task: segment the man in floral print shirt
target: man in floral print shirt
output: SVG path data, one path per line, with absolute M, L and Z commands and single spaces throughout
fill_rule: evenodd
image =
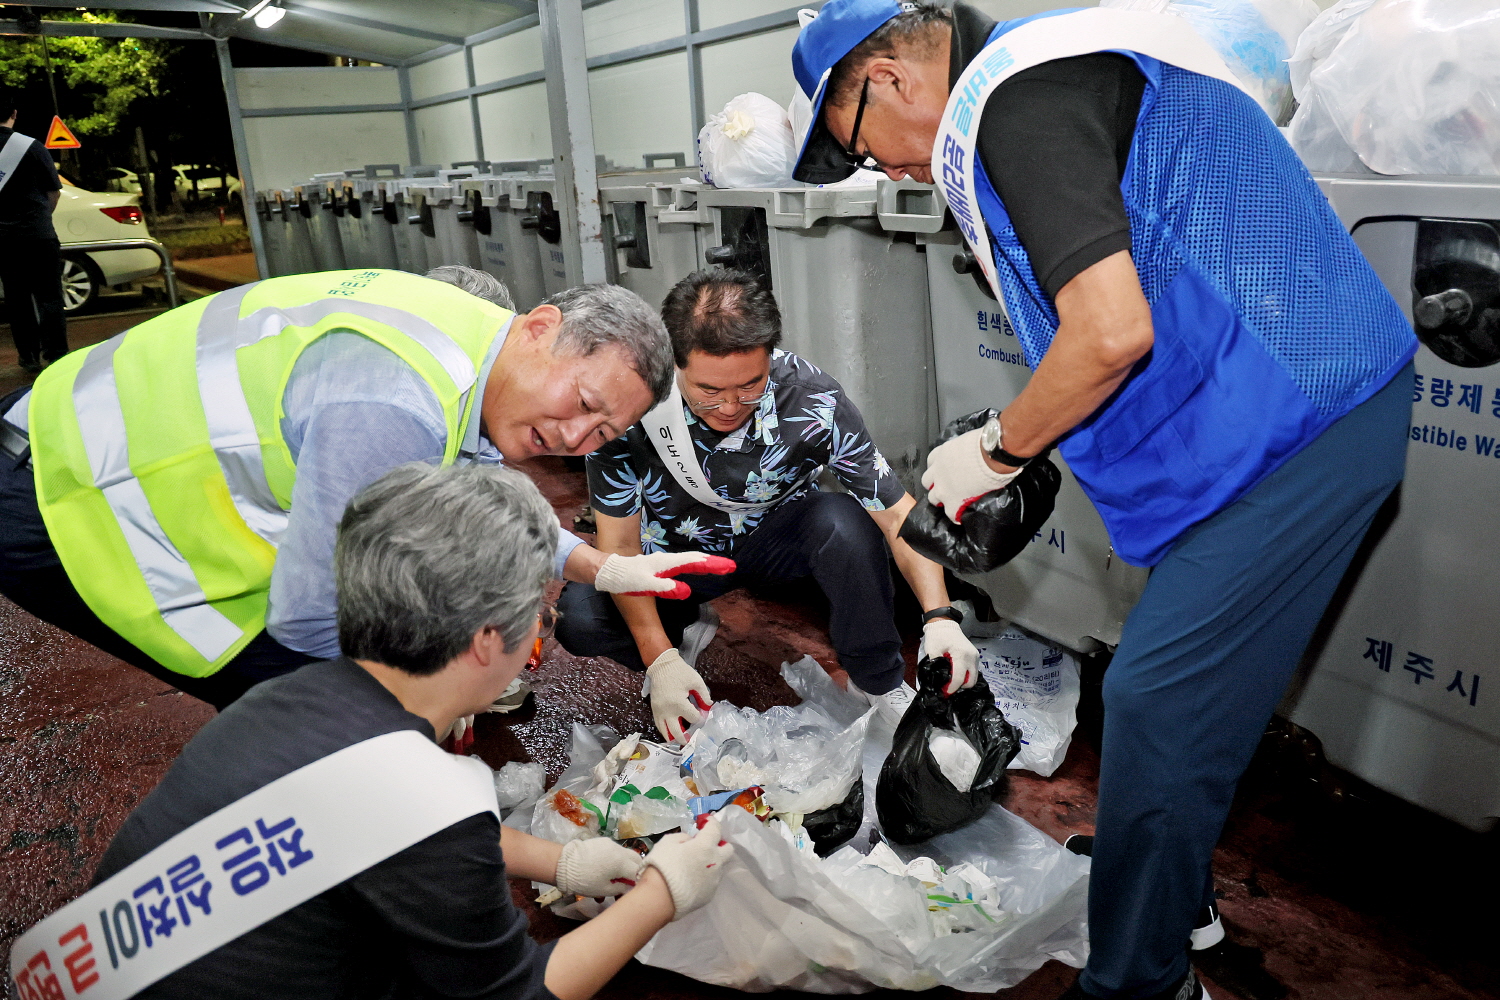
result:
M 831 602 L 830 638 L 856 689 L 895 721 L 911 702 L 894 617 L 889 552 L 922 604 L 927 652 L 953 662 L 949 692 L 975 682 L 977 654 L 958 627 L 958 614 L 949 605 L 941 567 L 913 552 L 896 534 L 914 504 L 871 439 L 859 411 L 835 380 L 801 357 L 777 349 L 782 327 L 775 300 L 751 273 L 717 269 L 691 274 L 668 294 L 662 313 L 673 343 L 682 411 L 699 466 L 724 510 L 702 502 L 668 470 L 643 422 L 588 457 L 588 474 L 600 550 L 626 555 L 644 552 L 698 550 L 735 558 L 740 570 L 731 576 L 682 578 L 693 588 L 690 600 L 661 603 L 652 596 L 604 594 L 585 584 L 571 583 L 562 594 L 557 638 L 574 655 L 606 655 L 649 676 L 653 716 L 664 737 L 678 740 L 710 702 L 708 687 L 679 649 L 703 602 L 745 584 L 813 577 Z M 826 467 L 849 492 L 820 492 L 816 479 Z

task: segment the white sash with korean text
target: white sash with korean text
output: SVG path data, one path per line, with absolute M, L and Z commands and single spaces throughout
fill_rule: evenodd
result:
M 449 755 L 421 733 L 401 730 L 355 744 L 286 775 L 190 826 L 30 929 L 13 944 L 9 970 L 23 1000 L 123 1000 L 213 950 L 458 821 L 483 812 L 498 813 L 491 771 L 476 759 Z
M 644 415 L 642 424 L 658 454 L 671 474 L 696 501 L 720 511 L 753 513 L 767 510 L 778 505 L 780 500 L 764 503 L 750 503 L 731 501 L 719 495 L 712 489 L 697 457 L 683 411 L 684 406 L 680 391 L 674 378 L 669 397 Z
M 9 179 L 29 148 L 36 141 L 28 136 L 13 132 L 4 145 L 0 150 L 0 191 L 4 188 Z
M 998 301 L 1004 303 L 988 232 L 975 195 L 975 151 L 979 120 L 987 100 L 996 87 L 1015 74 L 1045 62 L 1103 51 L 1120 50 L 1136 52 L 1244 89 L 1217 51 L 1183 19 L 1172 15 L 1097 8 L 1037 19 L 1015 28 L 985 47 L 964 69 L 947 102 L 932 151 L 933 174 L 964 237 L 973 252 Z

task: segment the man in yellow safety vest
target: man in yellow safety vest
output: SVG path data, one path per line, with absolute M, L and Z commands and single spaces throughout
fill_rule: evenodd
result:
M 32 613 L 221 708 L 257 682 L 339 654 L 332 556 L 336 525 L 351 497 L 395 466 L 418 459 L 444 465 L 586 454 L 625 431 L 668 390 L 673 366 L 668 337 L 655 311 L 627 289 L 602 285 L 574 287 L 523 315 L 512 312 L 504 286 L 469 268 L 442 268 L 429 277 L 378 269 L 292 275 L 247 285 L 180 307 L 55 364 L 35 383 L 0 402 L 0 591 Z M 675 573 L 724 571 L 701 555 L 628 559 L 599 553 L 559 527 L 554 571 L 612 592 L 686 593 Z

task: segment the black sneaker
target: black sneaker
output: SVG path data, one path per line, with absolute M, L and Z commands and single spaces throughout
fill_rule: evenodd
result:
M 1211 1000 L 1210 996 L 1203 986 L 1194 969 L 1190 966 L 1184 977 L 1165 989 L 1141 1000 Z M 1077 981 L 1058 1000 L 1101 1000 L 1083 989 Z
M 44 364 L 38 359 L 26 359 L 24 358 L 19 361 L 19 366 L 28 373 L 34 375 L 40 374 L 44 369 Z

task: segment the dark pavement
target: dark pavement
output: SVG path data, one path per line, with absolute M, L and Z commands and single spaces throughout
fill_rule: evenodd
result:
M 1274 727 L 1243 786 L 1215 860 L 1225 922 L 1238 951 L 1204 971 L 1215 999 L 1274 1000 L 1278 983 L 1304 1000 L 1411 1000 L 1500 997 L 1500 921 L 1488 904 L 1500 887 L 1500 836 L 1472 834 L 1372 790 L 1320 763 L 1314 741 L 1284 726 Z M 161 777 L 180 748 L 211 717 L 213 709 L 40 622 L 0 598 L 0 962 L 14 936 L 85 888 L 99 856 L 124 818 Z M 553 778 L 563 767 L 571 723 L 607 723 L 621 732 L 650 731 L 650 716 L 639 696 L 640 678 L 609 660 L 571 657 L 549 640 L 542 668 L 532 675 L 536 707 L 525 717 L 480 716 L 475 751 L 492 767 L 517 759 L 542 761 Z M 716 696 L 759 709 L 796 700 L 775 668 L 807 652 L 831 668 L 833 660 L 817 595 L 782 591 L 774 600 L 740 591 L 718 601 L 723 625 L 699 663 Z M 1079 728 L 1065 764 L 1050 780 L 1014 772 L 1008 807 L 1057 838 L 1092 830 L 1098 758 L 1099 684 L 1105 664 L 1097 659 L 1086 662 Z M 631 963 L 600 996 L 612 998 L 721 998 L 739 994 Z M 582 475 L 548 458 L 527 467 L 568 525 L 583 501 Z M 1004 996 L 1018 1000 L 1049 1000 L 1071 983 L 1075 973 L 1053 961 Z M 74 347 L 101 340 L 151 313 L 76 320 L 69 336 Z M 529 884 L 514 883 L 514 898 L 533 912 L 533 936 L 548 940 L 572 926 L 529 905 Z M 0 326 L 0 393 L 26 379 Z M 907 631 L 908 661 L 915 655 L 916 628 Z

